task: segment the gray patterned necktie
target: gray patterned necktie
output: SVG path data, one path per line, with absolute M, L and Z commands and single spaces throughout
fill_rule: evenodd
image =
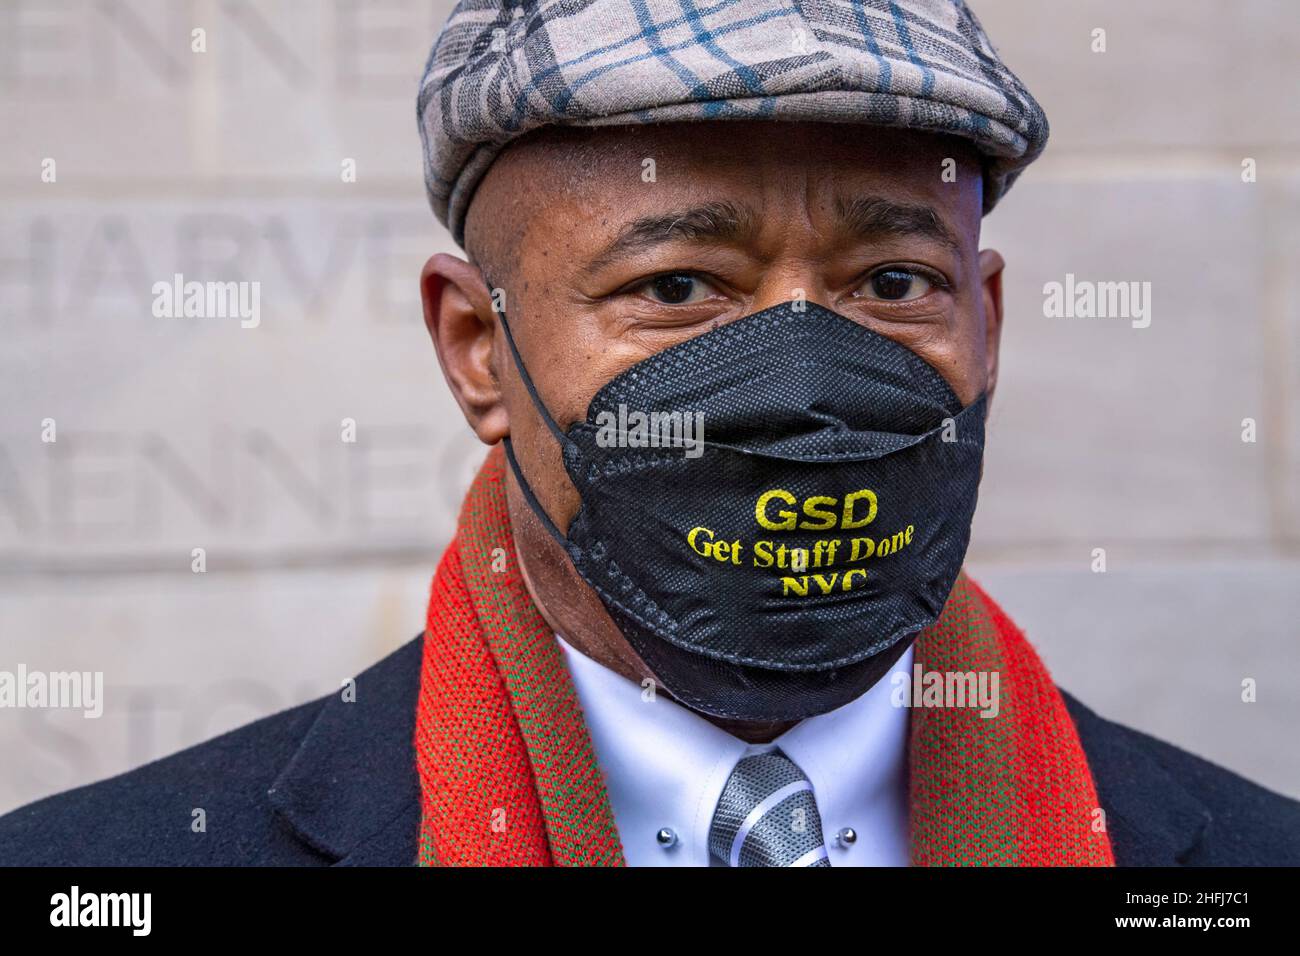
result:
M 824 842 L 821 821 L 810 782 L 794 763 L 779 750 L 740 759 L 726 783 L 711 824 L 709 843 L 711 853 L 730 867 L 831 867 Z

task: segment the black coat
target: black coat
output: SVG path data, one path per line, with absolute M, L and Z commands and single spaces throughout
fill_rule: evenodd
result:
M 406 865 L 415 862 L 421 812 L 413 740 L 422 643 L 417 637 L 358 677 L 356 702 L 344 704 L 336 694 L 287 710 L 114 778 L 43 799 L 0 818 L 0 865 Z M 1256 785 L 1224 769 L 1137 731 L 1106 721 L 1066 694 L 1064 699 L 1075 722 L 1104 807 L 1118 865 L 1300 865 L 1300 804 Z M 206 810 L 206 834 L 191 833 L 192 810 Z

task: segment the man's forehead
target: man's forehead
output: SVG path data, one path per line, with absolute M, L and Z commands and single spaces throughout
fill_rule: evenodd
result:
M 485 180 L 474 201 L 494 208 L 479 221 L 492 228 L 553 232 L 565 225 L 621 237 L 629 246 L 655 232 L 671 229 L 680 236 L 741 240 L 768 218 L 804 214 L 811 202 L 822 217 L 838 221 L 851 231 L 917 232 L 953 246 L 965 232 L 978 233 L 983 181 L 977 152 L 961 139 L 912 131 L 821 123 L 720 122 L 603 129 L 548 129 L 511 145 Z M 507 207 L 526 220 L 512 222 Z M 531 201 L 519 199 L 526 189 Z

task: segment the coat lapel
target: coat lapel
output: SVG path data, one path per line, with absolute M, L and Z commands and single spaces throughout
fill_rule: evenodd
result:
M 413 741 L 422 641 L 417 637 L 357 677 L 355 702 L 347 702 L 340 693 L 328 696 L 306 736 L 267 794 L 277 814 L 296 836 L 336 865 L 414 865 L 420 806 Z
M 1189 792 L 1153 756 L 1152 746 L 1160 743 L 1140 733 L 1105 720 L 1064 691 L 1062 697 L 1076 727 L 1096 783 L 1099 802 L 1107 815 L 1107 824 L 1117 866 L 1185 866 L 1213 823 L 1209 809 Z

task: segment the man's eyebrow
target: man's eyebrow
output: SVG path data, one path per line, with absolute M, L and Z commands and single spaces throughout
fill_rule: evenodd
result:
M 935 240 L 958 252 L 961 247 L 959 240 L 943 221 L 934 209 L 926 205 L 901 203 L 878 196 L 866 196 L 849 200 L 835 199 L 836 211 L 849 233 L 862 240 L 871 241 L 887 236 L 919 236 Z
M 738 244 L 755 233 L 758 227 L 757 217 L 749 207 L 725 201 L 717 201 L 677 211 L 638 218 L 622 228 L 617 237 L 587 265 L 585 271 L 592 273 L 618 259 L 666 242 L 678 241 Z

